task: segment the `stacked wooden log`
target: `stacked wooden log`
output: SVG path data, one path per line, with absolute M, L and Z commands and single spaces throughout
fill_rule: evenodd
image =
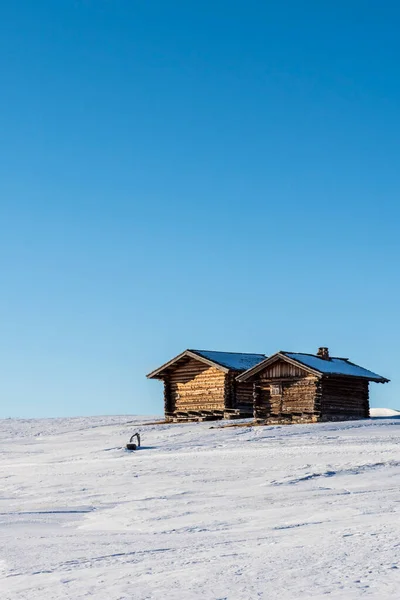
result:
M 300 379 L 300 380 L 282 384 L 282 413 L 313 413 L 315 409 L 316 384 L 318 380 L 316 377 L 310 376 Z
M 196 422 L 216 420 L 220 420 L 224 418 L 224 411 L 197 411 L 189 410 L 187 411 L 176 411 L 169 419 L 170 421 L 175 422 Z
M 368 381 L 352 377 L 336 376 L 326 376 L 319 378 L 310 374 L 299 378 L 288 372 L 286 377 L 267 378 L 262 373 L 253 388 L 254 417 L 265 422 L 276 422 L 278 418 L 282 422 L 314 422 L 318 420 L 350 419 L 367 418 L 369 413 Z
M 266 425 L 281 425 L 300 424 L 315 423 L 321 420 L 316 415 L 309 413 L 303 414 L 289 414 L 277 416 L 271 416 L 264 418 L 259 417 L 256 420 L 258 423 Z
M 174 413 L 192 411 L 223 411 L 225 407 L 225 380 L 226 376 L 224 372 L 214 367 L 210 367 L 193 359 L 189 359 L 186 363 L 174 370 L 169 377 L 170 383 L 170 397 L 171 411 Z
M 367 418 L 369 415 L 369 390 L 368 381 L 351 377 L 344 377 L 330 376 L 322 379 L 321 384 L 321 414 L 325 419 L 336 416 L 343 418 Z
M 235 406 L 242 411 L 243 414 L 253 414 L 253 384 L 250 382 L 236 382 L 235 393 Z
M 167 420 L 171 416 L 173 411 L 171 403 L 171 390 L 170 381 L 168 377 L 167 376 L 164 380 L 164 411 L 165 417 Z
M 255 384 L 254 413 L 255 418 L 260 419 L 289 415 L 293 413 L 303 414 L 313 414 L 315 407 L 315 399 L 317 378 L 313 376 L 308 376 L 300 379 L 291 377 L 272 379 L 261 378 L 259 383 Z

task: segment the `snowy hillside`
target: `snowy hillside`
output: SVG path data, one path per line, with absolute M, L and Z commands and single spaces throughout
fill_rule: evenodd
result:
M 97 600 L 218 600 L 359 599 L 392 599 L 400 597 L 400 418 L 387 418 L 345 423 L 221 429 L 219 423 L 141 426 L 143 449 L 131 454 L 122 447 L 136 428 L 131 417 L 100 417 L 73 419 L 0 421 L 0 587 L 2 600 L 92 599 Z

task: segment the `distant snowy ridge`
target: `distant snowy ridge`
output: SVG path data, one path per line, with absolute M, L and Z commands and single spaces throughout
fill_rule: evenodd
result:
M 400 411 L 392 409 L 386 408 L 371 408 L 370 411 L 370 416 L 373 417 L 388 417 L 399 416 L 400 418 Z

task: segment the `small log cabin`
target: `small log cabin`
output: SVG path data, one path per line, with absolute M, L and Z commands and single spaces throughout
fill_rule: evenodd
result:
M 253 398 L 254 418 L 265 423 L 282 423 L 327 421 L 369 418 L 369 382 L 387 383 L 389 380 L 351 362 L 346 358 L 330 357 L 328 348 L 322 346 L 316 355 L 281 351 L 268 358 L 238 376 L 237 381 L 241 383 L 253 382 Z
M 257 365 L 266 359 L 266 355 L 262 354 L 232 353 L 226 352 L 195 350 L 188 349 L 146 376 L 151 379 L 158 379 L 164 381 L 164 401 L 165 419 L 170 421 L 211 420 L 226 418 L 253 417 L 253 382 L 237 382 L 236 376 Z

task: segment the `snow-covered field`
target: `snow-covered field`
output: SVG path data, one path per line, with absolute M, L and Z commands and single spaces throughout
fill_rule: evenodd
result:
M 40 600 L 92 598 L 96 600 L 191 600 L 251 600 L 259 598 L 270 600 L 325 598 L 349 600 L 356 598 L 400 599 L 400 418 L 389 417 L 367 421 L 307 425 L 221 429 L 219 423 L 141 426 L 143 449 L 130 454 L 123 445 L 137 428 L 134 417 L 104 417 L 46 420 L 4 420 L 0 422 L 0 600 Z

